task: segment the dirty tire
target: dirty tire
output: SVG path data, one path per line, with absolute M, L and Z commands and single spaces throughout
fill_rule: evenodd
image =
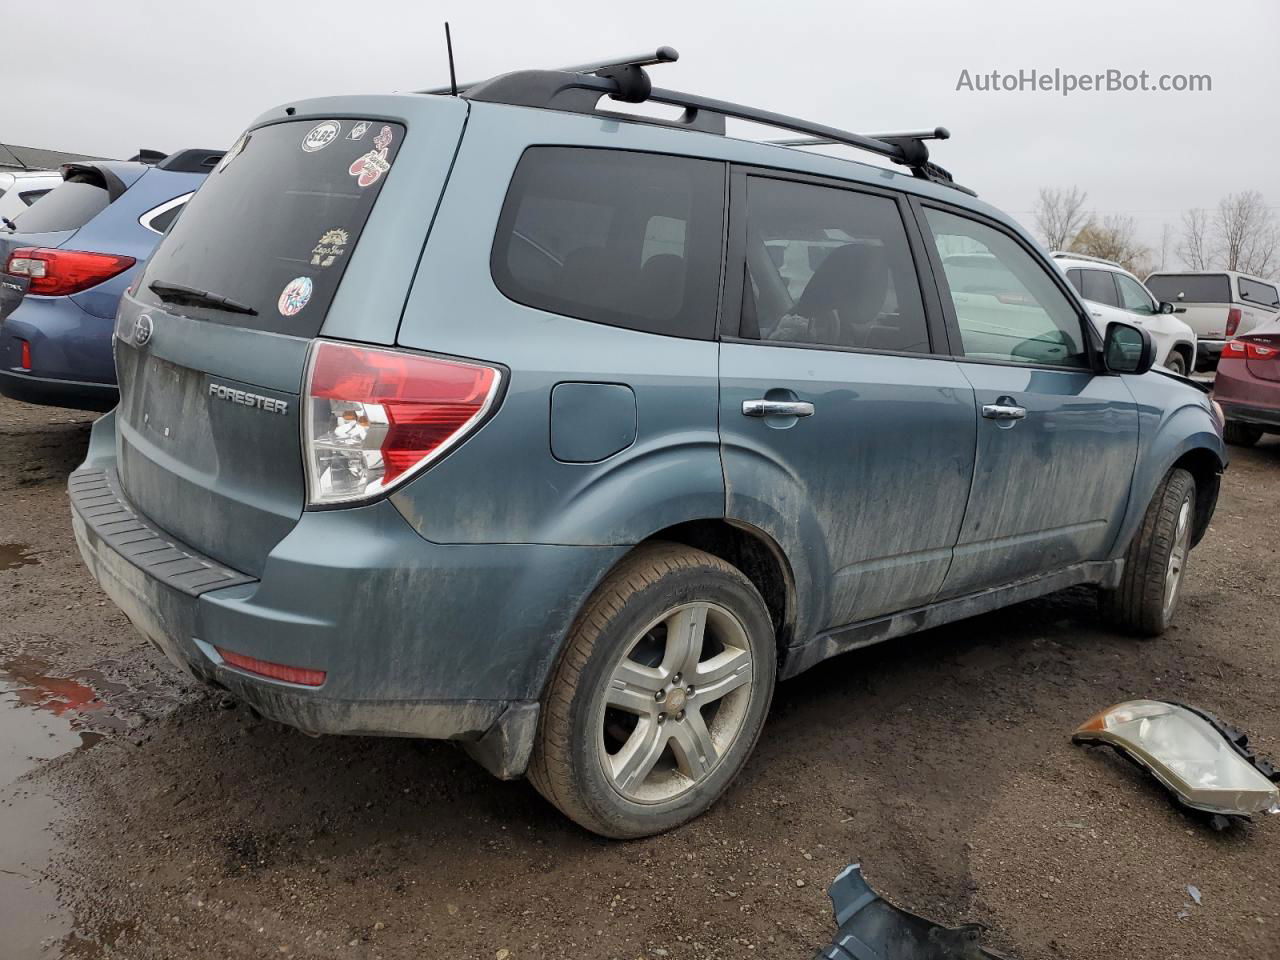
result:
M 1260 440 L 1264 432 L 1261 428 L 1250 424 L 1233 421 L 1227 421 L 1224 430 L 1224 439 L 1228 444 L 1245 447 L 1253 446 Z
M 1147 510 L 1141 525 L 1126 551 L 1124 568 L 1120 584 L 1116 589 L 1102 591 L 1100 597 L 1101 611 L 1110 622 L 1127 631 L 1143 636 L 1157 636 L 1163 633 L 1176 613 L 1178 596 L 1184 580 L 1195 506 L 1195 480 L 1187 470 L 1177 468 L 1170 471 L 1158 488 Z M 1171 588 L 1169 581 L 1170 560 L 1177 545 L 1178 522 L 1183 506 L 1189 502 L 1190 510 L 1179 579 Z M 1178 592 L 1170 605 L 1167 594 L 1171 589 Z
M 592 594 L 574 624 L 545 695 L 528 776 L 538 791 L 568 817 L 595 834 L 618 839 L 643 837 L 669 830 L 703 813 L 718 799 L 743 766 L 758 740 L 771 700 L 776 677 L 776 647 L 770 613 L 755 586 L 734 566 L 706 552 L 678 544 L 657 542 L 640 546 L 617 567 Z M 639 636 L 647 636 L 646 627 L 685 604 L 711 603 L 735 617 L 751 658 L 751 681 L 738 700 L 736 732 L 707 772 L 676 796 L 654 802 L 639 802 L 624 796 L 606 770 L 603 725 L 606 695 L 611 691 L 615 671 Z
M 1166 368 L 1176 375 L 1185 376 L 1187 372 L 1187 364 L 1185 358 L 1179 350 L 1172 350 L 1166 360 Z

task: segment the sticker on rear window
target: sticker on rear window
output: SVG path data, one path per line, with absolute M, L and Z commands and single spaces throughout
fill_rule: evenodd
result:
M 278 301 L 278 309 L 281 315 L 288 317 L 296 315 L 306 306 L 312 296 L 313 282 L 309 277 L 298 277 L 291 281 L 283 290 Z
M 312 251 L 311 262 L 312 266 L 328 267 L 340 256 L 345 253 L 345 248 L 349 241 L 349 234 L 345 229 L 335 228 L 326 231 L 321 237 Z
M 394 138 L 390 126 L 384 125 L 373 141 L 375 148 L 357 159 L 349 168 L 350 175 L 357 177 L 357 186 L 364 188 L 376 183 L 390 167 L 390 162 L 386 159 L 389 148 Z
M 346 138 L 347 140 L 358 141 L 362 139 L 372 124 L 368 121 L 360 121 L 353 126 Z
M 304 152 L 316 152 L 327 146 L 339 137 L 342 129 L 340 122 L 333 120 L 328 120 L 320 123 L 313 127 L 305 136 L 301 145 Z

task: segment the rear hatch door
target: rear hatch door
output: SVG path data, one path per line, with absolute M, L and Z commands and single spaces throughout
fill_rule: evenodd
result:
M 1172 302 L 1180 311 L 1176 316 L 1192 328 L 1199 339 L 1222 340 L 1226 338 L 1226 327 L 1233 298 L 1230 279 L 1226 274 L 1158 274 L 1147 277 L 1146 286 L 1158 300 Z
M 391 343 L 427 230 L 461 134 L 465 106 L 429 107 L 425 96 L 407 111 L 423 119 L 389 118 L 386 110 L 411 98 L 350 98 L 315 103 L 347 107 L 327 115 L 284 116 L 248 130 L 188 203 L 153 255 L 135 288 L 124 295 L 116 323 L 116 351 L 121 397 L 117 415 L 118 469 L 125 494 L 142 513 L 182 542 L 240 572 L 260 576 L 268 552 L 290 531 L 305 507 L 299 397 L 312 340 L 334 324 L 344 331 L 367 331 L 365 339 Z

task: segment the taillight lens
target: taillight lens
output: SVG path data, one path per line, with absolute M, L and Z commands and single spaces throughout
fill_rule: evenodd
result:
M 28 293 L 45 296 L 61 296 L 83 291 L 121 273 L 135 264 L 134 257 L 81 251 L 70 251 L 42 248 L 20 248 L 11 253 L 5 269 L 11 275 L 28 277 L 29 281 Z
M 1224 354 L 1240 359 L 1259 360 L 1267 360 L 1275 358 L 1280 354 L 1280 348 L 1271 347 L 1251 341 L 1241 340 L 1232 340 L 1225 345 Z
M 466 437 L 486 417 L 498 392 L 502 375 L 499 369 L 482 364 L 318 340 L 313 352 L 308 377 L 304 424 L 310 504 L 320 505 L 363 500 L 383 493 L 408 479 Z
M 1228 338 L 1234 336 L 1237 331 L 1242 315 L 1240 308 L 1230 308 L 1225 330 L 1225 334 Z

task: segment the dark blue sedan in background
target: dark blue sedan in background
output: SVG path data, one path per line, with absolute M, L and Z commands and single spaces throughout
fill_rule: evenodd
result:
M 0 230 L 0 393 L 26 402 L 84 409 L 111 409 L 118 400 L 111 337 L 119 298 L 140 273 L 163 233 L 223 155 L 219 150 L 187 149 L 170 155 L 154 164 L 131 161 L 97 161 L 68 164 L 61 169 L 63 182 L 14 219 L 14 230 Z

